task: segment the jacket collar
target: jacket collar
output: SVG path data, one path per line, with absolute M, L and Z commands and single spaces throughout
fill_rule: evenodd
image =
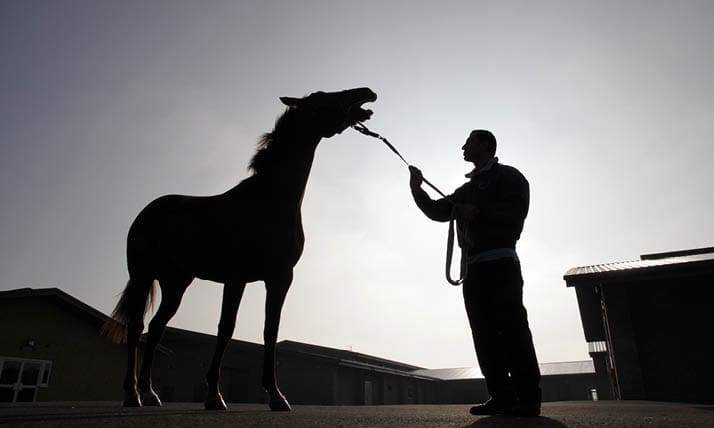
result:
M 465 175 L 468 178 L 472 178 L 482 173 L 491 169 L 494 165 L 498 163 L 498 157 L 493 157 L 484 165 L 480 168 L 474 168 L 472 171 Z

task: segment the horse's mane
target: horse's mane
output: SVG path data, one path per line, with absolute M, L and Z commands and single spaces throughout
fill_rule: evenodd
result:
M 263 134 L 260 138 L 257 144 L 257 150 L 250 162 L 248 167 L 248 171 L 253 173 L 253 175 L 257 174 L 264 170 L 266 166 L 270 164 L 273 160 L 277 159 L 282 155 L 281 146 L 281 142 L 285 140 L 285 135 L 293 127 L 294 123 L 293 116 L 294 109 L 288 108 L 276 121 L 274 129 L 270 132 Z

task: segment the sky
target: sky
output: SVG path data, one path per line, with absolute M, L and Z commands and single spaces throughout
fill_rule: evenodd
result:
M 714 113 L 714 3 L 709 1 L 310 1 L 56 1 L 10 0 L 0 6 L 0 290 L 57 287 L 105 313 L 110 313 L 128 278 L 125 257 L 126 234 L 133 219 L 148 202 L 163 194 L 208 195 L 222 193 L 250 175 L 246 169 L 260 135 L 271 130 L 284 107 L 277 98 L 368 86 L 379 95 L 369 127 L 387 137 L 432 182 L 447 193 L 461 185 L 473 165 L 463 162 L 460 148 L 472 128 L 488 128 L 498 137 L 500 162 L 517 167 L 531 183 L 531 207 L 518 248 L 525 282 L 524 296 L 539 362 L 587 360 L 588 356 L 574 292 L 561 277 L 570 267 L 637 259 L 640 254 L 712 246 L 714 201 L 710 187 L 714 177 L 711 124 Z M 416 208 L 409 191 L 407 169 L 384 145 L 349 129 L 319 145 L 302 208 L 307 243 L 284 308 L 279 338 L 350 350 L 430 368 L 468 367 L 477 365 L 459 287 L 451 287 L 443 278 L 447 225 L 430 221 Z M 222 285 L 196 279 L 169 325 L 215 335 L 219 316 Z M 246 288 L 234 338 L 262 343 L 264 286 L 255 282 Z

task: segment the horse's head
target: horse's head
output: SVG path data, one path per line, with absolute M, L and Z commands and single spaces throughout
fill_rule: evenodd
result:
M 361 108 L 364 103 L 376 101 L 377 95 L 368 88 L 356 88 L 337 92 L 315 92 L 303 98 L 281 97 L 281 101 L 290 108 L 302 113 L 307 126 L 313 127 L 320 137 L 328 138 L 340 133 L 350 126 L 369 119 L 373 111 Z

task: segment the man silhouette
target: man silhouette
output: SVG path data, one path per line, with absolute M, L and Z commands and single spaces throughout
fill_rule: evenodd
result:
M 488 130 L 473 130 L 462 147 L 464 160 L 473 163 L 475 168 L 466 177 L 471 179 L 446 198 L 432 200 L 422 188 L 423 177 L 420 170 L 410 166 L 410 185 L 414 201 L 429 219 L 444 222 L 456 217 L 465 273 L 463 285 L 463 297 L 478 360 L 491 397 L 487 402 L 471 407 L 471 413 L 477 415 L 512 414 L 523 416 L 536 416 L 540 414 L 541 392 L 539 385 L 540 374 L 525 309 L 522 302 L 523 283 L 519 260 L 515 250 L 529 207 L 529 183 L 517 169 L 499 163 L 496 154 L 496 139 Z

